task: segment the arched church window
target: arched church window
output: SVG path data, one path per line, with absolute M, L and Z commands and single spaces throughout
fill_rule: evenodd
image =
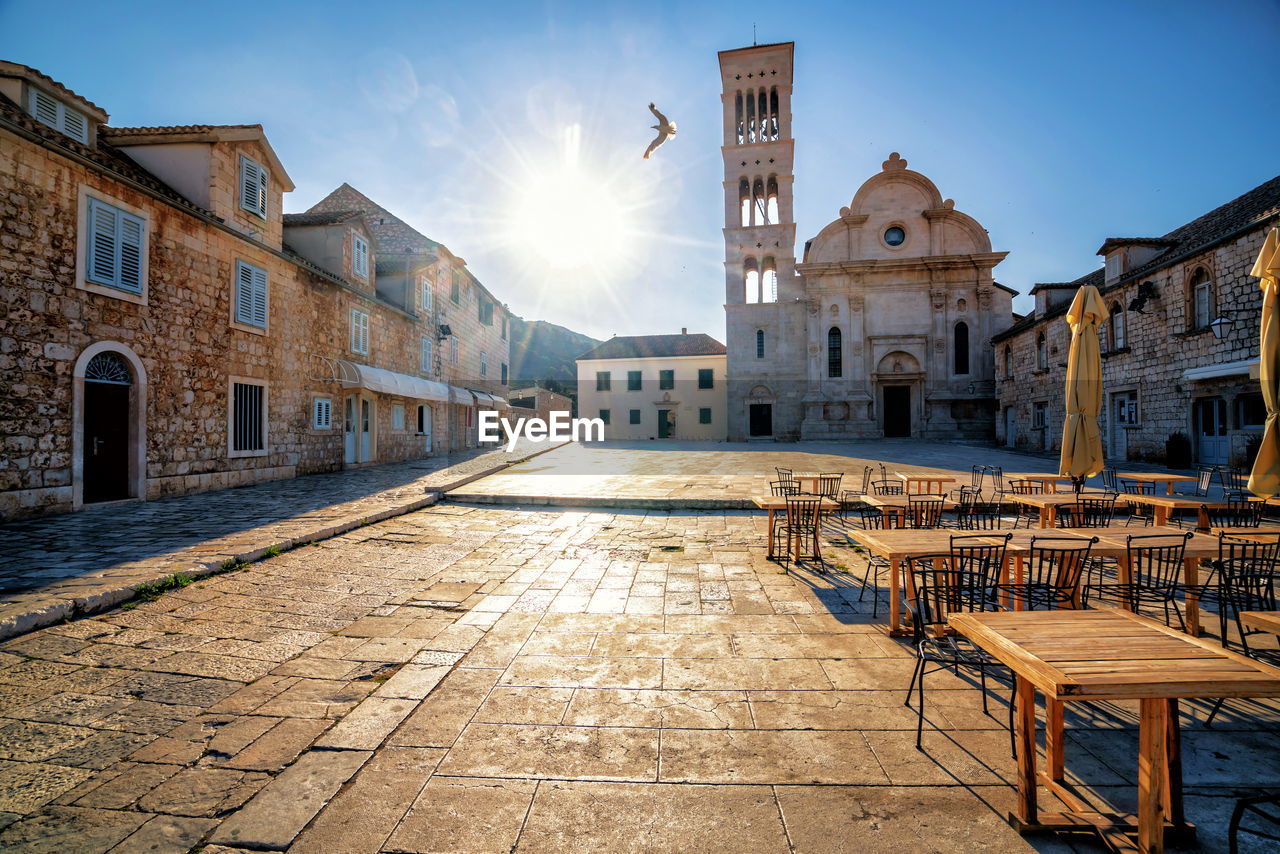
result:
M 760 141 L 765 141 L 769 139 L 769 107 L 768 94 L 766 90 L 762 88 L 758 94 L 758 114 L 760 118 L 760 130 L 759 137 Z
M 751 223 L 751 213 L 752 207 L 750 183 L 745 177 L 740 180 L 739 189 L 739 204 L 742 226 L 749 226 Z
M 767 204 L 765 214 L 765 219 L 766 223 L 776 223 L 780 221 L 778 203 L 778 183 L 776 177 L 770 177 L 767 184 L 766 193 Z
M 747 141 L 753 143 L 757 141 L 757 133 L 756 100 L 753 91 L 748 91 L 746 98 L 746 133 Z
M 969 355 L 969 331 L 967 323 L 962 321 L 955 324 L 953 334 L 953 355 L 954 373 L 958 375 L 970 374 Z
M 770 94 L 770 139 L 775 140 L 780 138 L 779 121 L 779 101 L 777 87 L 772 87 Z
M 842 377 L 843 358 L 842 353 L 842 336 L 838 327 L 831 327 L 828 333 L 828 376 L 834 378 Z
M 761 301 L 760 288 L 760 273 L 756 260 L 752 258 L 745 261 L 744 268 L 744 298 L 746 303 L 757 303 Z
M 1044 333 L 1040 332 L 1037 337 L 1036 342 L 1036 361 L 1038 370 L 1047 370 L 1048 368 L 1046 341 Z
M 753 206 L 753 225 L 763 225 L 768 224 L 765 193 L 765 186 L 762 179 L 756 178 L 754 182 L 752 190 Z
M 766 257 L 764 261 L 761 279 L 761 302 L 773 303 L 778 301 L 778 284 L 775 261 L 773 257 Z
M 1112 348 L 1117 350 L 1122 349 L 1126 346 L 1127 331 L 1124 310 L 1119 302 L 1114 302 L 1110 309 L 1111 342 Z
M 744 104 L 742 92 L 737 92 L 735 99 L 735 116 L 736 138 L 737 144 L 743 144 L 745 140 L 744 113 Z
M 756 344 L 756 359 L 763 359 L 765 352 L 765 334 L 762 329 L 758 329 L 755 334 Z

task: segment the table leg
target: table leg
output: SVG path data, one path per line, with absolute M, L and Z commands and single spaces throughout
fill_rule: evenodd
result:
M 1062 782 L 1065 776 L 1064 763 L 1065 743 L 1064 734 L 1064 705 L 1062 701 L 1046 697 L 1046 758 L 1047 772 L 1051 779 L 1058 782 Z
M 1017 791 L 1016 819 L 1023 825 L 1036 825 L 1039 820 L 1036 790 L 1035 690 L 1030 682 L 1019 674 L 1016 678 L 1015 699 L 1015 750 L 1017 766 Z
M 1127 586 L 1132 584 L 1132 569 L 1127 555 L 1123 555 L 1116 558 L 1117 566 L 1117 579 L 1120 584 Z M 1127 592 L 1123 594 L 1121 606 L 1127 610 L 1135 611 L 1136 609 L 1132 596 Z
M 1022 554 L 1017 554 L 1013 556 L 1014 570 L 1014 583 L 1018 591 L 1022 590 L 1021 586 L 1024 582 L 1025 576 L 1025 569 L 1024 558 Z M 1025 610 L 1025 597 L 1016 595 L 1011 590 L 1007 595 L 1012 601 L 1013 610 Z
M 1202 505 L 1197 511 L 1197 532 L 1208 532 L 1210 528 L 1210 521 L 1204 505 Z
M 1184 562 L 1185 606 L 1185 621 L 1188 634 L 1194 637 L 1200 636 L 1202 632 L 1200 620 L 1200 611 L 1198 604 L 1199 558 L 1186 558 Z
M 767 559 L 771 560 L 775 558 L 774 545 L 774 539 L 775 511 L 771 507 L 767 511 Z
M 1164 847 L 1163 823 L 1165 815 L 1166 743 L 1170 709 L 1168 699 L 1140 699 L 1140 720 L 1138 774 L 1138 849 L 1141 854 L 1161 854 Z
M 1154 522 L 1156 526 L 1163 526 L 1167 525 L 1170 511 L 1168 507 L 1156 505 L 1154 509 Z
M 1051 509 L 1049 505 L 1040 506 L 1038 528 L 1045 529 L 1051 527 L 1048 522 Z
M 1175 491 L 1174 488 L 1174 482 L 1169 480 L 1166 484 L 1166 495 L 1173 495 Z
M 1167 818 L 1185 838 L 1190 829 L 1186 824 L 1183 804 L 1181 750 L 1178 700 L 1171 698 L 1168 702 L 1168 713 L 1165 734 L 1165 762 L 1164 807 Z
M 893 555 L 890 559 L 889 576 L 890 600 L 889 628 L 891 634 L 900 633 L 900 605 L 899 601 L 900 573 L 900 559 Z

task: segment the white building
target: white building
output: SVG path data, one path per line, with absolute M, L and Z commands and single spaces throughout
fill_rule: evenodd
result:
M 614 337 L 577 358 L 578 394 L 578 417 L 599 418 L 605 422 L 605 439 L 613 440 L 675 439 L 680 440 L 724 440 L 726 436 L 726 346 L 705 334 L 689 334 L 684 329 L 680 334 Z

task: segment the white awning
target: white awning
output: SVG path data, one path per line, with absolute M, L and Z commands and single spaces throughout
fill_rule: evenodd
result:
M 474 404 L 474 396 L 470 391 L 453 386 L 449 386 L 450 398 L 453 403 L 462 405 L 469 406 Z
M 495 407 L 499 409 L 509 409 L 510 405 L 507 400 L 492 394 L 492 400 Z
M 487 393 L 473 390 L 470 392 L 474 395 L 476 406 L 484 408 L 497 408 L 493 396 Z
M 1245 376 L 1256 377 L 1258 373 L 1258 359 L 1247 359 L 1233 362 L 1187 369 L 1183 373 L 1184 380 L 1191 381 L 1206 380 L 1234 376 Z
M 372 367 L 340 359 L 342 385 L 351 388 L 361 388 L 376 392 L 418 400 L 437 401 L 449 401 L 449 387 L 442 383 Z

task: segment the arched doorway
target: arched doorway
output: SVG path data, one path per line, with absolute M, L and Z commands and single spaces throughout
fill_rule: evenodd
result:
M 72 455 L 73 506 L 145 497 L 145 419 L 146 377 L 141 361 L 125 345 L 101 341 L 82 352 L 73 370 Z
M 893 351 L 880 359 L 873 377 L 879 392 L 881 434 L 886 438 L 906 438 L 918 434 L 917 420 L 920 410 L 921 384 L 924 377 L 919 360 L 913 355 L 904 351 Z

